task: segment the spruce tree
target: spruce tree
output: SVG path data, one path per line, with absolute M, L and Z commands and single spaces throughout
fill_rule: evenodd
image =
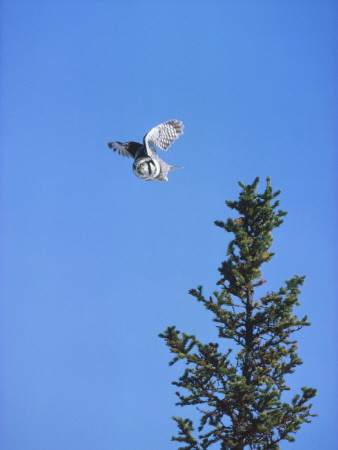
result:
M 168 327 L 160 337 L 164 338 L 174 357 L 170 366 L 183 359 L 187 366 L 182 376 L 172 383 L 179 388 L 177 406 L 194 405 L 200 413 L 200 422 L 196 433 L 192 420 L 174 417 L 180 432 L 171 439 L 184 444 L 178 450 L 218 448 L 222 449 L 244 449 L 271 450 L 280 448 L 278 444 L 284 440 L 291 442 L 295 440 L 294 435 L 304 422 L 310 423 L 315 414 L 311 414 L 309 400 L 316 395 L 316 389 L 305 387 L 296 395 L 289 395 L 290 404 L 285 401 L 285 391 L 291 390 L 285 381 L 285 375 L 292 374 L 301 361 L 297 354 L 297 344 L 293 334 L 309 324 L 306 316 L 300 319 L 293 313 L 294 306 L 299 305 L 298 298 L 305 277 L 296 275 L 285 283 L 279 290 L 267 292 L 263 297 L 257 293 L 265 282 L 261 273 L 262 264 L 270 262 L 274 254 L 270 250 L 273 240 L 271 231 L 281 225 L 286 212 L 278 209 L 279 201 L 275 199 L 281 191 L 273 192 L 269 177 L 263 194 L 257 194 L 259 177 L 250 185 L 239 184 L 242 189 L 238 201 L 226 201 L 227 206 L 236 212 L 236 218 L 228 218 L 226 222 L 216 221 L 216 225 L 233 235 L 228 247 L 226 257 L 219 269 L 221 277 L 218 283 L 220 287 L 212 296 L 205 296 L 201 286 L 188 292 L 210 312 L 217 325 L 219 342 L 202 343 L 193 335 L 182 333 L 173 326 Z

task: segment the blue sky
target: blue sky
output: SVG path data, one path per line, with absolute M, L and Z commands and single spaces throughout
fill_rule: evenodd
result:
M 208 342 L 217 334 L 208 314 L 187 292 L 200 284 L 212 294 L 230 237 L 212 223 L 230 216 L 224 201 L 238 197 L 238 179 L 248 184 L 260 175 L 262 188 L 268 175 L 274 188 L 282 190 L 281 207 L 289 212 L 282 227 L 274 233 L 274 260 L 263 269 L 268 289 L 277 289 L 296 273 L 307 275 L 297 314 L 309 316 L 312 326 L 298 333 L 299 354 L 305 363 L 287 380 L 296 390 L 305 385 L 319 388 L 313 410 L 320 416 L 296 434 L 296 444 L 282 444 L 282 449 L 334 449 L 336 422 L 336 308 L 334 275 L 336 202 L 335 183 L 337 136 L 337 3 L 329 0 L 263 1 L 31 1 L 1 0 L 1 189 L 2 233 L 1 344 L 2 448 L 6 450 L 95 450 L 174 449 L 179 446 L 169 440 L 177 430 L 172 415 L 189 416 L 190 411 L 176 408 L 173 381 L 184 367 L 169 367 L 169 352 L 157 335 L 171 324 Z M 110 140 L 140 140 L 151 127 L 170 119 L 183 120 L 186 132 L 170 149 L 163 159 L 185 169 L 169 174 L 169 183 L 144 182 L 133 175 L 130 161 L 112 153 L 106 145 Z

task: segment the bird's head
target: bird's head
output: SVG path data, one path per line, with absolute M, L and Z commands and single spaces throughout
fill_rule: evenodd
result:
M 160 166 L 158 162 L 159 161 L 154 160 L 150 157 L 149 156 L 145 156 L 135 160 L 133 166 L 133 170 L 136 176 L 143 179 L 148 180 L 155 180 L 158 176 L 160 173 Z

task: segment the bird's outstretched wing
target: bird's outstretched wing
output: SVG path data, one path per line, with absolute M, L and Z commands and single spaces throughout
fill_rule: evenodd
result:
M 143 140 L 144 142 L 145 148 L 151 152 L 156 154 L 155 145 L 162 150 L 166 151 L 169 147 L 183 132 L 184 126 L 182 122 L 176 120 L 172 120 L 161 124 L 157 126 L 150 130 L 150 132 L 145 135 Z M 152 156 L 152 154 L 149 155 Z
M 131 141 L 129 142 L 123 143 L 116 141 L 117 142 L 112 142 L 108 143 L 109 148 L 111 148 L 115 151 L 119 153 L 121 155 L 125 157 L 135 157 L 135 155 L 137 151 L 141 146 L 142 148 L 142 144 L 135 142 Z

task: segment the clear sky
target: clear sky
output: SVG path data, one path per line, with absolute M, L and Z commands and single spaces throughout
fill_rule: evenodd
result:
M 177 430 L 172 415 L 189 416 L 190 410 L 175 408 L 175 388 L 171 384 L 185 367 L 169 367 L 170 354 L 158 334 L 171 324 L 208 342 L 217 335 L 209 314 L 186 292 L 202 283 L 206 293 L 213 293 L 229 237 L 212 223 L 231 214 L 223 201 L 236 198 L 239 192 L 238 179 L 248 184 L 260 175 L 262 190 L 269 175 L 274 189 L 281 189 L 281 207 L 289 212 L 282 227 L 274 233 L 274 259 L 262 271 L 269 290 L 277 289 L 296 273 L 307 275 L 297 314 L 308 315 L 312 325 L 298 333 L 299 354 L 305 363 L 287 380 L 296 390 L 305 385 L 319 388 L 313 410 L 320 416 L 296 434 L 296 444 L 283 443 L 282 449 L 334 450 L 337 423 L 336 406 L 336 292 L 334 284 L 336 199 L 334 178 L 337 146 L 337 2 L 328 0 L 260 1 L 223 1 L 1 0 L 1 225 L 2 231 L 1 286 L 1 449 L 6 450 L 171 450 L 179 446 L 169 440 Z M 169 183 L 147 182 L 134 177 L 131 161 L 118 156 L 106 147 L 110 140 L 140 140 L 151 127 L 170 119 L 183 120 L 186 131 L 164 156 L 165 161 L 185 168 L 169 174 Z

